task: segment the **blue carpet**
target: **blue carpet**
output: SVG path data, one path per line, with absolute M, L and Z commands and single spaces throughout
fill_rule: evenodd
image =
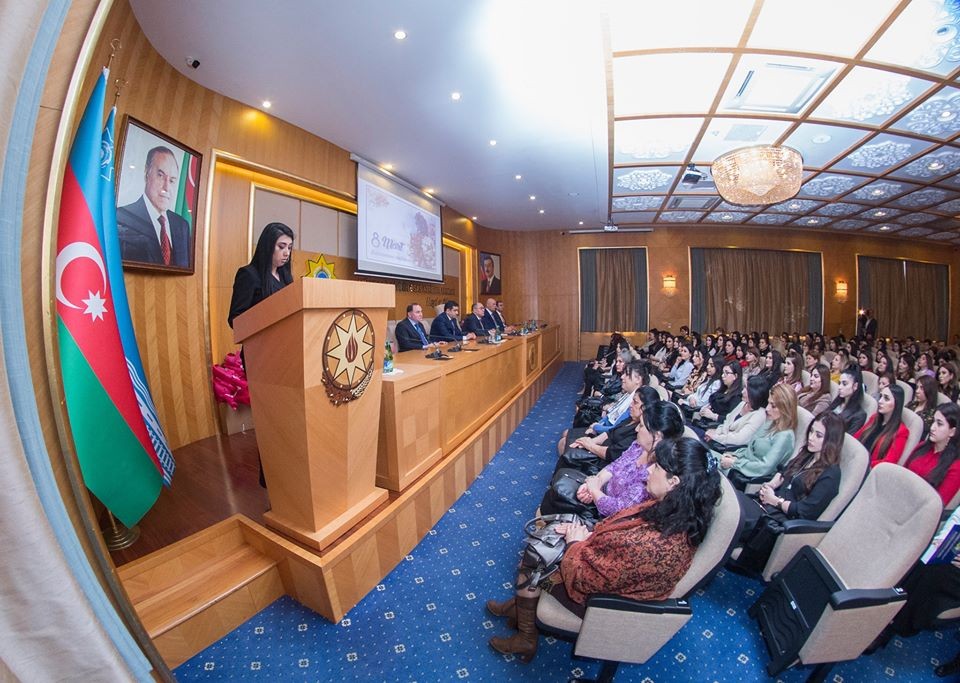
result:
M 522 523 L 533 515 L 556 460 L 555 442 L 571 420 L 572 404 L 582 378 L 578 365 L 568 363 L 483 473 L 411 553 L 337 625 L 284 596 L 230 634 L 175 669 L 178 681 L 304 680 L 383 681 L 564 681 L 572 674 L 596 675 L 600 665 L 592 660 L 571 660 L 571 644 L 541 636 L 538 656 L 528 666 L 490 650 L 486 642 L 492 635 L 509 633 L 503 621 L 489 616 L 484 609 L 485 599 L 509 597 L 519 552 Z M 766 681 L 767 654 L 757 627 L 745 613 L 764 586 L 759 582 L 724 571 L 692 602 L 694 617 L 656 656 L 644 665 L 621 665 L 616 681 Z M 950 660 L 960 647 L 950 631 L 894 640 L 879 654 L 835 666 L 828 681 L 937 681 L 931 670 L 938 662 Z M 809 670 L 788 670 L 777 680 L 804 681 Z

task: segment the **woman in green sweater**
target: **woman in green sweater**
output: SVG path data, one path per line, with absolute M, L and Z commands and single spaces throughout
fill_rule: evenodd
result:
M 776 471 L 778 466 L 789 458 L 794 449 L 794 431 L 798 422 L 796 394 L 789 385 L 780 384 L 771 388 L 769 401 L 766 408 L 767 418 L 765 425 L 758 430 L 756 436 L 744 447 L 720 456 L 721 471 L 729 476 L 732 471 L 736 471 L 745 478 L 768 477 Z

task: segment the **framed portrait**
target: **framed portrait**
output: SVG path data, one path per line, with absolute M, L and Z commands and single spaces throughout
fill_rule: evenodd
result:
M 479 290 L 481 295 L 500 295 L 502 291 L 500 254 L 480 251 L 479 254 L 479 277 L 478 281 L 480 285 Z
M 202 156 L 195 151 L 130 116 L 124 116 L 122 150 L 117 171 L 117 223 L 122 259 L 125 268 L 154 270 L 190 274 L 194 271 L 198 194 Z

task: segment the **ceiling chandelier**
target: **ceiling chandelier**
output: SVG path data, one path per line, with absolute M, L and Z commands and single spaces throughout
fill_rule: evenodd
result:
M 733 150 L 722 155 L 713 162 L 711 173 L 719 193 L 727 203 L 742 205 L 769 205 L 790 199 L 798 193 L 802 179 L 803 160 L 800 153 L 793 148 L 773 145 L 760 145 Z

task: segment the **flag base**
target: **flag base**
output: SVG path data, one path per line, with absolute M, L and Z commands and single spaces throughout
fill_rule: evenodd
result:
M 135 525 L 131 528 L 127 528 L 122 522 L 119 522 L 108 510 L 108 514 L 110 525 L 106 528 L 101 528 L 101 532 L 106 546 L 110 551 L 114 551 L 124 549 L 133 545 L 140 538 L 140 531 L 139 526 Z

